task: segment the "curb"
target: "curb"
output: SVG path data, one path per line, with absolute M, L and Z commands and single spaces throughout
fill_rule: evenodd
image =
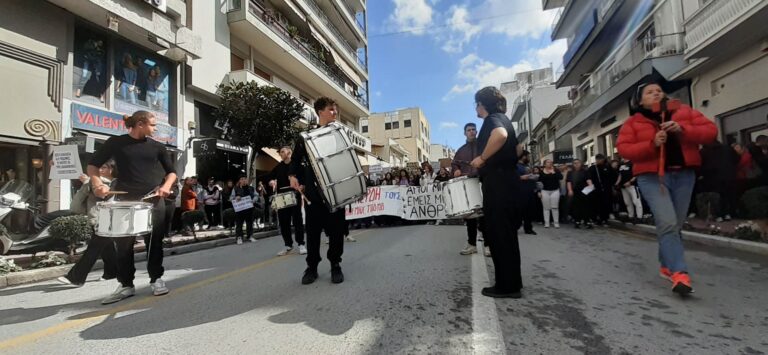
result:
M 697 232 L 682 230 L 684 240 L 707 246 L 726 248 L 746 252 L 768 256 L 768 243 L 762 243 L 742 240 L 713 235 L 709 235 Z M 655 238 L 655 227 L 643 224 L 633 225 L 628 225 L 616 220 L 610 220 L 608 223 L 613 227 L 619 229 L 630 230 L 651 236 Z
M 49 280 L 57 278 L 66 275 L 71 268 L 73 263 L 54 267 L 28 270 L 10 273 L 0 277 L 0 289 L 25 284 Z M 195 243 L 183 244 L 164 248 L 164 256 L 178 255 L 235 244 L 235 238 L 229 237 L 229 233 L 223 233 L 215 236 L 215 239 Z M 279 235 L 279 231 L 273 230 L 254 234 L 254 239 L 263 239 Z M 146 254 L 141 250 L 136 250 L 134 260 L 136 262 L 146 261 Z M 92 271 L 103 269 L 103 263 L 100 258 L 94 265 Z

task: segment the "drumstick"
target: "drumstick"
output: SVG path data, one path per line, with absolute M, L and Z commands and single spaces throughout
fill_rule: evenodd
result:
M 308 198 L 304 195 L 303 191 L 299 191 L 301 190 L 297 191 L 299 192 L 301 196 L 303 201 L 306 202 L 307 205 L 311 205 L 311 203 Z

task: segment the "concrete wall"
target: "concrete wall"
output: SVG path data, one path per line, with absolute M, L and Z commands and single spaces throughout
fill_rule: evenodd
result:
M 197 0 L 193 2 L 192 20 L 194 32 L 201 36 L 201 50 L 203 54 L 200 59 L 193 60 L 190 64 L 193 68 L 192 85 L 210 93 L 215 93 L 217 85 L 221 84 L 225 77 L 230 71 L 230 33 L 226 13 L 227 7 L 226 0 L 213 0 L 201 1 Z
M 532 121 L 530 128 L 531 129 L 535 128 L 542 120 L 542 119 L 550 116 L 558 106 L 569 103 L 567 95 L 569 88 L 564 88 L 558 89 L 553 85 L 551 86 L 537 87 L 533 88 L 530 94 L 530 99 L 531 107 L 530 112 Z

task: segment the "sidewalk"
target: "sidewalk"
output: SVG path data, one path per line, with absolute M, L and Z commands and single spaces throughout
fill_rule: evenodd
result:
M 228 229 L 208 231 L 197 231 L 197 240 L 191 236 L 184 236 L 177 234 L 165 240 L 170 240 L 170 244 L 164 243 L 164 256 L 183 254 L 237 243 L 235 239 Z M 0 276 L 0 288 L 54 279 L 65 275 L 73 265 L 71 263 L 60 266 L 36 269 L 32 269 L 15 272 Z M 9 255 L 3 256 L 9 260 L 13 260 L 18 265 L 23 267 L 31 264 L 33 260 L 42 258 L 46 255 L 45 251 L 34 255 Z M 146 248 L 143 242 L 143 238 L 139 238 L 138 243 L 134 246 L 135 262 L 145 261 L 147 256 L 144 252 Z M 261 239 L 279 235 L 279 230 L 275 229 L 254 233 L 254 238 Z M 103 268 L 102 260 L 98 260 L 94 266 L 93 270 L 99 270 Z M 61 252 L 59 255 L 66 256 Z
M 685 240 L 700 244 L 714 247 L 727 248 L 768 256 L 768 243 L 748 241 L 717 235 L 706 234 L 701 232 L 703 230 L 709 230 L 708 224 L 704 221 L 699 221 L 695 220 L 689 224 L 694 230 L 688 230 L 684 229 L 682 233 Z M 647 224 L 641 224 L 633 225 L 629 223 L 624 223 L 618 220 L 613 219 L 608 222 L 613 227 L 619 229 L 628 230 L 644 234 L 654 238 L 656 237 L 655 227 Z M 721 228 L 721 232 L 725 232 L 726 226 L 733 225 L 729 229 L 729 234 L 732 233 L 735 226 L 745 221 L 731 221 L 729 222 L 717 223 Z

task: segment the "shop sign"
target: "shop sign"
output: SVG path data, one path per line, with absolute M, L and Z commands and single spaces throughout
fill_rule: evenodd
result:
M 364 136 L 349 128 L 345 127 L 351 142 L 355 147 L 367 152 L 371 152 L 371 140 Z
M 76 129 L 101 133 L 114 136 L 128 133 L 127 128 L 121 114 L 95 108 L 75 103 L 72 103 L 71 112 L 72 126 Z M 157 141 L 167 145 L 177 147 L 177 128 L 161 122 L 157 122 L 156 131 L 152 138 Z
M 83 173 L 79 157 L 78 148 L 76 145 L 61 145 L 52 147 L 52 155 L 50 175 L 50 179 L 55 180 L 61 180 L 78 179 Z
M 217 141 L 214 137 L 214 139 L 206 139 L 198 140 L 193 142 L 193 157 L 198 158 L 213 157 L 216 155 L 217 147 Z
M 244 154 L 248 154 L 249 152 L 248 148 L 246 147 L 242 147 L 234 146 L 228 142 L 219 140 L 216 143 L 216 147 L 219 149 L 232 152 Z
M 556 164 L 564 164 L 571 163 L 574 158 L 572 149 L 567 151 L 554 151 L 553 154 L 553 162 Z

